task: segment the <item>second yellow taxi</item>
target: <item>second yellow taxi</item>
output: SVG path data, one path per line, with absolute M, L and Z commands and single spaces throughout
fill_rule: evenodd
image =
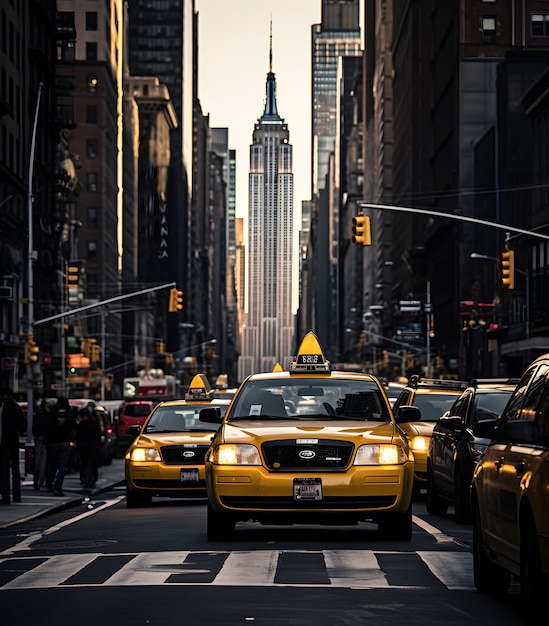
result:
M 137 436 L 130 446 L 125 456 L 126 505 L 130 508 L 150 505 L 153 496 L 162 497 L 205 497 L 204 457 L 217 427 L 212 425 L 207 425 L 199 420 L 200 411 L 206 407 L 216 407 L 220 414 L 224 413 L 230 403 L 230 399 L 215 399 L 207 379 L 203 374 L 197 374 L 192 380 L 184 400 L 165 401 L 157 405 L 141 427 L 132 426 L 127 430 Z

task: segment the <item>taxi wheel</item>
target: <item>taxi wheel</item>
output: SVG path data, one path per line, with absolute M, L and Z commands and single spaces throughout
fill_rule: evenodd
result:
M 446 515 L 448 508 L 448 502 L 442 499 L 437 493 L 433 483 L 432 469 L 428 465 L 427 472 L 426 506 L 427 512 L 431 515 Z
M 378 530 L 381 536 L 388 539 L 410 541 L 412 538 L 412 507 L 410 503 L 408 510 L 404 513 L 389 513 L 378 521 Z
M 464 481 L 459 472 L 459 468 L 456 468 L 455 491 L 455 519 L 458 524 L 469 524 L 471 520 L 470 500 L 469 485 L 465 485 Z
M 538 542 L 538 537 L 533 519 L 530 512 L 526 512 L 524 521 L 521 525 L 520 539 L 521 543 L 520 564 L 520 586 L 523 603 L 526 616 L 532 623 L 535 618 L 542 614 L 542 605 L 545 601 L 547 580 L 543 576 L 540 553 Z
M 207 508 L 207 538 L 211 541 L 216 541 L 231 538 L 235 531 L 235 522 L 228 514 L 215 512 L 208 501 Z
M 478 505 L 473 502 L 473 569 L 474 583 L 476 588 L 479 593 L 486 594 L 498 595 L 506 593 L 509 588 L 510 582 L 510 574 L 494 563 L 489 558 L 483 542 L 482 527 Z
M 126 489 L 126 500 L 127 508 L 135 508 L 146 507 L 150 505 L 152 501 L 152 497 L 150 494 L 138 492 Z

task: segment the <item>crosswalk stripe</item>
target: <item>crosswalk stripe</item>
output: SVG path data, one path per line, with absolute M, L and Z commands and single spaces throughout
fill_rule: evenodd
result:
M 100 561 L 104 554 L 94 553 L 48 556 L 45 561 L 36 565 L 36 559 L 27 559 L 29 570 L 6 582 L 0 589 L 50 588 L 64 586 L 201 586 L 205 585 L 251 587 L 286 586 L 329 587 L 363 589 L 412 588 L 418 584 L 418 571 L 394 560 L 397 556 L 420 558 L 431 575 L 449 590 L 474 590 L 472 554 L 465 552 L 439 551 L 393 552 L 352 549 L 348 550 L 323 550 L 194 551 L 180 551 L 113 554 L 109 555 L 123 557 L 120 562 L 128 561 L 109 577 L 114 566 L 111 562 L 102 569 Z M 302 581 L 293 563 L 302 560 L 304 565 Z M 325 569 L 325 575 L 316 567 L 315 558 Z M 429 579 L 424 576 L 420 585 L 431 586 Z M 0 560 L 2 566 L 9 565 L 10 558 Z M 294 555 L 285 566 L 289 552 Z M 295 555 L 303 555 L 302 559 L 295 559 Z M 85 570 L 93 562 L 93 569 Z
M 468 590 L 474 588 L 473 581 L 473 563 L 471 553 L 423 551 L 416 552 L 422 559 L 433 573 L 448 589 L 457 590 Z

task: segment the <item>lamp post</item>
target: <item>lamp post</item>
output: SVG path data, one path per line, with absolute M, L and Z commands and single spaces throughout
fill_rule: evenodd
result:
M 38 86 L 38 92 L 33 125 L 29 158 L 28 189 L 27 199 L 28 219 L 28 232 L 27 277 L 27 328 L 29 341 L 32 339 L 34 324 L 33 264 L 36 258 L 33 239 L 33 175 L 37 124 L 43 84 L 41 81 Z M 34 445 L 32 435 L 33 411 L 33 362 L 29 361 L 26 367 L 27 389 L 27 433 L 25 447 L 25 468 L 34 471 L 34 458 Z
M 530 308 L 529 275 L 529 270 L 522 270 L 515 267 L 514 271 L 520 274 L 525 277 L 525 306 L 526 310 L 525 321 L 525 335 L 528 340 L 530 333 Z M 498 259 L 495 257 L 478 253 L 473 251 L 470 255 L 470 258 L 473 259 L 488 260 L 497 263 Z

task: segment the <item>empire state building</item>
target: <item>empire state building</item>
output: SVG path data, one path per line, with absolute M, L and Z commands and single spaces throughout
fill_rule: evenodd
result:
M 292 245 L 293 223 L 293 190 L 292 147 L 289 141 L 289 128 L 277 111 L 275 75 L 272 71 L 272 46 L 266 85 L 266 98 L 264 112 L 255 124 L 250 154 L 248 232 L 248 306 L 247 325 L 243 327 L 241 356 L 239 363 L 240 381 L 252 373 L 271 371 L 276 363 L 280 363 L 284 369 L 288 368 L 293 355 L 294 335 L 294 318 L 292 312 Z

